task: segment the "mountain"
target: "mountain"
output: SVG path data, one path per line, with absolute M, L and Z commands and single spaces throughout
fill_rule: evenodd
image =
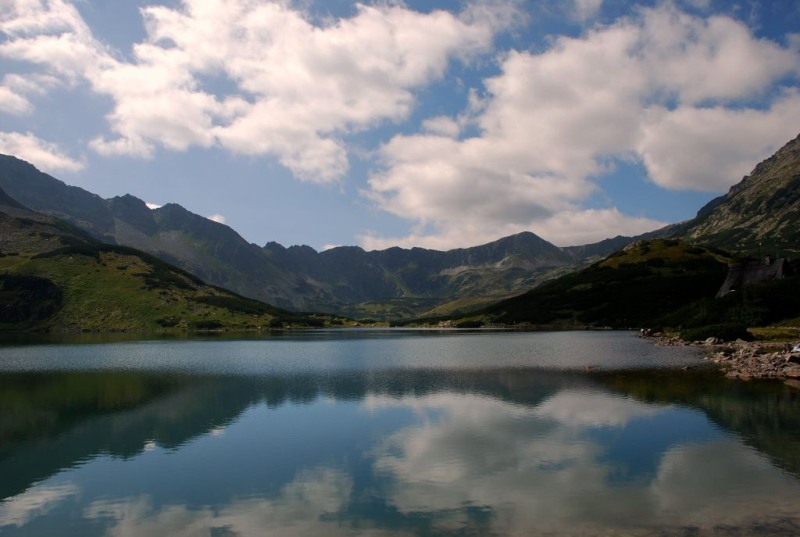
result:
M 672 237 L 694 244 L 753 254 L 796 255 L 800 229 L 800 136 L 756 167 L 750 176 L 699 211 L 696 218 L 636 237 L 617 236 L 594 244 L 559 248 L 528 232 L 476 247 L 446 251 L 395 248 L 368 252 L 352 245 L 318 252 L 307 246 L 285 247 L 272 241 L 262 247 L 249 243 L 229 227 L 209 220 L 172 203 L 151 211 L 141 199 L 127 195 L 105 200 L 94 194 L 66 184 L 13 157 L 0 155 L 0 187 L 14 200 L 29 208 L 63 219 L 102 242 L 133 247 L 173 264 L 201 279 L 243 295 L 289 309 L 323 311 L 360 318 L 393 319 L 427 316 L 455 316 L 515 295 L 601 259 L 638 240 Z
M 320 303 L 348 314 L 400 318 L 433 308 L 458 309 L 460 305 L 486 303 L 535 285 L 549 276 L 550 272 L 573 263 L 573 258 L 557 247 L 531 233 L 522 233 L 481 246 L 444 252 L 420 248 L 404 249 L 395 247 L 386 250 L 367 252 L 358 247 L 338 247 L 318 253 L 306 246 L 285 248 L 275 243 L 268 243 L 264 248 L 270 258 L 327 290 Z
M 778 256 L 796 256 L 800 250 L 800 135 L 785 145 L 772 156 L 757 165 L 754 170 L 726 194 L 713 200 L 700 210 L 695 218 L 677 227 L 675 235 L 690 242 L 748 254 L 770 254 Z
M 295 307 L 293 288 L 302 285 L 298 277 L 273 265 L 263 255 L 260 247 L 249 243 L 230 228 L 190 212 L 177 204 L 169 204 L 154 210 L 149 209 L 143 200 L 127 195 L 106 200 L 79 187 L 69 186 L 47 174 L 42 173 L 30 164 L 14 157 L 0 155 L 0 187 L 13 199 L 32 210 L 57 217 L 84 230 L 101 242 L 130 246 L 149 253 L 210 283 L 230 289 L 245 296 L 262 300 L 273 299 L 271 303 L 288 307 Z
M 597 244 L 562 249 L 577 259 L 603 254 L 603 247 L 622 249 L 603 260 L 583 269 L 549 281 L 521 295 L 504 300 L 453 321 L 456 325 L 515 324 L 570 326 L 646 326 L 658 323 L 700 332 L 710 327 L 741 332 L 744 328 L 796 320 L 800 315 L 800 291 L 800 281 L 797 277 L 760 283 L 741 293 L 732 293 L 720 299 L 713 299 L 724 281 L 728 266 L 738 256 L 769 254 L 774 257 L 796 257 L 800 247 L 800 139 L 800 135 L 761 163 L 726 194 L 715 199 L 699 210 L 695 218 L 635 238 L 617 237 Z
M 547 326 L 568 328 L 589 326 L 623 328 L 649 326 L 662 317 L 701 298 L 713 298 L 724 280 L 731 257 L 724 252 L 695 246 L 675 239 L 655 239 L 648 241 L 638 241 L 597 263 L 543 284 L 525 293 L 490 306 L 469 317 L 457 320 L 456 324 L 490 324 Z
M 27 209 L 0 190 L 0 330 L 23 330 L 67 332 L 94 331 L 160 331 L 164 330 L 255 329 L 293 325 L 320 326 L 333 320 L 328 317 L 307 315 L 301 316 L 205 283 L 200 279 L 157 258 L 129 247 L 102 243 L 70 224 L 50 215 L 43 215 Z
M 498 325 L 549 327 L 553 328 L 606 327 L 622 329 L 634 327 L 654 327 L 669 329 L 688 341 L 704 340 L 711 336 L 727 340 L 752 338 L 752 334 L 784 330 L 794 334 L 800 317 L 800 278 L 790 265 L 780 277 L 750 283 L 736 292 L 718 294 L 732 263 L 741 260 L 722 250 L 697 246 L 677 239 L 653 239 L 634 242 L 618 252 L 588 267 L 547 282 L 521 295 L 504 300 L 462 317 L 423 319 L 414 322 L 443 323 L 458 327 L 472 327 Z
M 34 210 L 61 218 L 105 243 L 129 246 L 147 252 L 204 280 L 246 296 L 295 310 L 320 310 L 360 317 L 399 318 L 429 313 L 454 313 L 505 298 L 572 269 L 586 258 L 607 255 L 625 243 L 627 239 L 620 237 L 592 246 L 561 249 L 530 233 L 522 233 L 481 246 L 444 252 L 419 248 L 406 249 L 396 248 L 369 252 L 357 247 L 341 247 L 319 252 L 307 246 L 285 247 L 273 242 L 262 247 L 249 243 L 229 227 L 209 220 L 172 203 L 151 211 L 141 199 L 128 195 L 105 200 L 78 187 L 69 186 L 14 157 L 0 155 L 0 185 L 13 199 Z

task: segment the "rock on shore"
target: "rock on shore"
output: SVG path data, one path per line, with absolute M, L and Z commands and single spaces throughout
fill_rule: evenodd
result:
M 711 338 L 703 342 L 684 342 L 678 338 L 658 337 L 655 343 L 659 345 L 697 345 L 708 348 L 705 358 L 717 364 L 725 373 L 726 377 L 733 379 L 749 380 L 754 379 L 772 379 L 783 380 L 792 385 L 800 387 L 800 354 L 786 352 L 784 343 L 768 342 L 747 342 L 740 340 L 733 342 L 724 342 Z
M 788 353 L 784 350 L 776 350 L 776 344 L 737 342 L 720 348 L 706 357 L 720 365 L 726 373 L 726 377 L 747 380 L 759 378 L 784 379 L 800 379 L 800 355 Z

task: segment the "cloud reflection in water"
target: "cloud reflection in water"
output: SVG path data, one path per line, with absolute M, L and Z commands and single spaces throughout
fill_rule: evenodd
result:
M 69 519 L 77 535 L 140 536 L 172 535 L 258 536 L 267 533 L 285 536 L 328 535 L 592 535 L 620 532 L 636 535 L 681 535 L 690 530 L 714 534 L 721 525 L 744 527 L 788 519 L 798 528 L 799 482 L 711 421 L 699 410 L 674 404 L 654 404 L 613 393 L 584 377 L 504 372 L 493 376 L 482 373 L 438 376 L 404 391 L 389 390 L 378 376 L 375 385 L 361 378 L 335 379 L 337 388 L 321 389 L 330 378 L 272 379 L 271 389 L 286 396 L 274 405 L 264 382 L 206 380 L 149 403 L 151 412 L 190 410 L 197 413 L 197 433 L 167 449 L 142 449 L 142 438 L 154 438 L 136 413 L 115 414 L 115 430 L 138 430 L 136 455 L 95 457 L 60 471 L 0 503 L 0 530 L 23 535 L 37 524 L 59 529 Z M 219 402 L 239 398 L 226 412 L 214 404 L 201 412 L 197 402 L 220 393 Z M 187 422 L 177 415 L 165 424 Z M 82 431 L 94 430 L 89 421 Z
M 771 466 L 762 456 L 728 436 L 668 446 L 658 454 L 655 476 L 645 480 L 636 472 L 629 481 L 616 480 L 618 460 L 608 454 L 616 445 L 604 440 L 621 434 L 637 420 L 647 420 L 646 431 L 674 425 L 673 413 L 690 410 L 646 404 L 599 391 L 563 390 L 531 408 L 518 407 L 484 396 L 439 395 L 369 403 L 374 409 L 382 404 L 407 405 L 420 415 L 420 424 L 400 430 L 385 439 L 376 452 L 375 469 L 392 478 L 386 499 L 404 513 L 420 512 L 445 513 L 471 504 L 492 510 L 492 531 L 502 535 L 529 535 L 536 532 L 562 534 L 591 534 L 613 528 L 697 527 L 707 528 L 781 517 L 796 518 L 800 489 L 796 481 Z M 604 435 L 586 434 L 596 428 L 611 429 Z

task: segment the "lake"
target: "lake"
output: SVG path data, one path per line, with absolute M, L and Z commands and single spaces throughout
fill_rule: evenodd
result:
M 732 382 L 705 364 L 696 348 L 657 347 L 629 332 L 542 332 L 343 330 L 280 333 L 263 337 L 92 341 L 10 341 L 0 344 L 0 535 L 127 536 L 472 536 L 723 536 L 800 534 L 800 391 L 777 382 Z

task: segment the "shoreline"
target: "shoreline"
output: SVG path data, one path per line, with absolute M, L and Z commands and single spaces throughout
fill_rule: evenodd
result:
M 746 381 L 758 379 L 780 380 L 796 388 L 800 388 L 800 353 L 789 354 L 785 349 L 788 342 L 778 341 L 760 341 L 748 342 L 740 340 L 729 342 L 720 342 L 714 338 L 701 342 L 686 342 L 674 337 L 662 336 L 653 336 L 656 345 L 667 346 L 694 346 L 706 349 L 703 359 L 714 363 L 724 373 L 726 378 Z

